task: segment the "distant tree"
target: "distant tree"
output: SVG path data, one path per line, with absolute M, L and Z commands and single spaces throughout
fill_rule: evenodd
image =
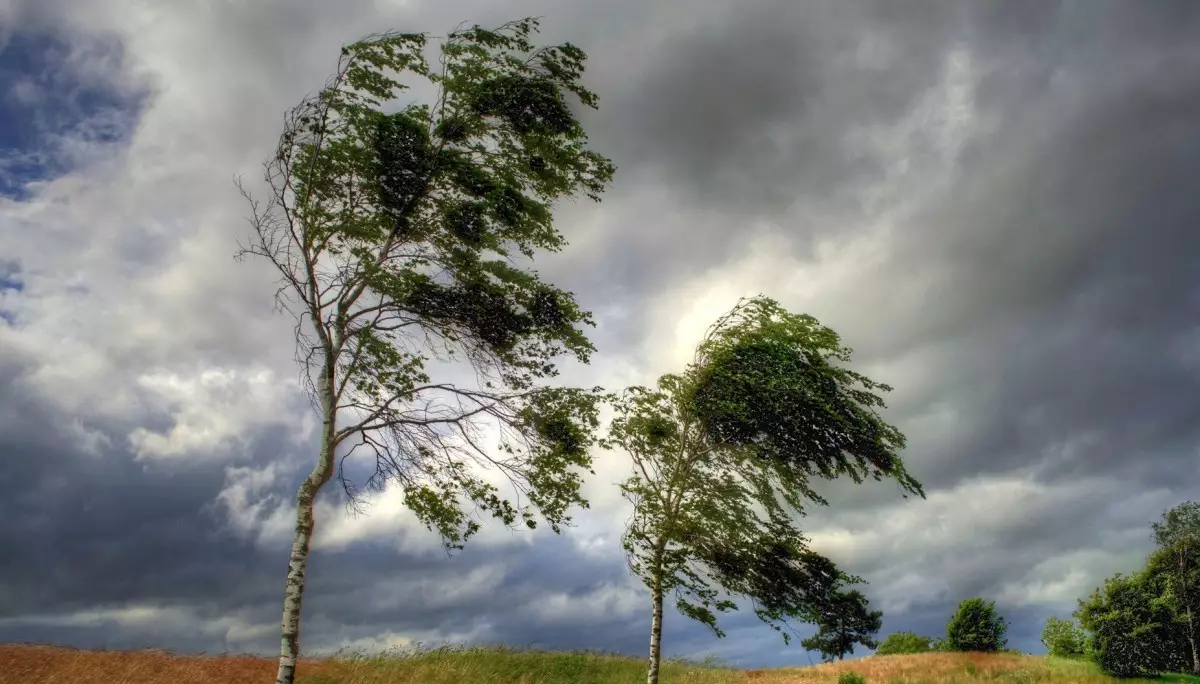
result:
M 1052 656 L 1072 658 L 1081 657 L 1085 654 L 1086 633 L 1072 620 L 1067 620 L 1055 617 L 1049 617 L 1046 622 L 1041 637 L 1041 641 L 1048 650 L 1048 654 Z
M 1198 633 L 1195 616 L 1200 610 L 1200 503 L 1188 501 L 1165 511 L 1160 521 L 1152 523 L 1153 537 L 1160 551 L 1157 558 L 1150 561 L 1170 578 L 1169 587 L 1171 600 L 1176 610 L 1186 619 L 1191 672 L 1200 676 L 1200 637 Z
M 853 653 L 856 644 L 860 644 L 869 649 L 875 648 L 879 645 L 874 638 L 882 626 L 882 611 L 868 611 L 868 598 L 857 590 L 835 592 L 830 603 L 817 607 L 810 619 L 818 625 L 818 632 L 802 641 L 801 645 L 808 650 L 821 653 L 823 660 L 842 660 L 845 655 Z
M 1007 626 L 1003 618 L 996 611 L 994 602 L 986 602 L 981 598 L 970 598 L 961 602 L 956 612 L 947 624 L 946 633 L 946 641 L 954 651 L 994 652 L 1003 649 L 1006 644 L 1005 634 L 1007 630 Z
M 875 392 L 891 389 L 837 364 L 848 362 L 851 351 L 841 346 L 838 336 L 811 317 L 789 313 L 773 300 L 762 296 L 741 301 L 709 329 L 692 362 L 682 373 L 662 375 L 655 390 L 633 386 L 614 399 L 615 416 L 605 445 L 630 453 L 635 473 L 620 487 L 635 509 L 622 540 L 632 569 L 651 589 L 652 607 L 648 684 L 657 683 L 660 660 L 664 594 L 675 592 L 677 609 L 722 636 L 715 614 L 736 609 L 735 597 L 749 599 L 757 616 L 782 634 L 789 620 L 806 621 L 819 607 L 832 605 L 833 592 L 849 580 L 829 560 L 809 550 L 794 521 L 806 502 L 826 503 L 811 487 L 811 479 L 848 475 L 858 483 L 868 476 L 894 478 L 904 491 L 924 496 L 919 483 L 907 474 L 897 453 L 904 445 L 904 436 L 874 413 L 884 402 Z
M 933 638 L 922 636 L 910 631 L 901 631 L 890 634 L 880 643 L 875 651 L 875 655 L 892 655 L 922 653 L 933 650 Z
M 594 108 L 597 98 L 579 83 L 586 55 L 572 44 L 535 47 L 536 20 L 525 19 L 491 30 L 478 27 L 451 32 L 442 43 L 440 65 L 431 71 L 424 55 L 426 35 L 386 33 L 344 47 L 336 73 L 323 90 L 289 111 L 275 156 L 266 163 L 267 203 L 251 199 L 253 239 L 241 252 L 266 259 L 281 275 L 277 303 L 296 318 L 297 357 L 322 427 L 316 463 L 298 490 L 295 535 L 287 574 L 278 683 L 291 684 L 299 648 L 299 621 L 316 496 L 349 454 L 361 448 L 375 463 L 367 488 L 398 484 L 408 508 L 450 548 L 457 548 L 479 528 L 467 511 L 471 506 L 508 524 L 534 526 L 539 513 L 556 532 L 572 506 L 582 506 L 579 470 L 588 470 L 598 395 L 589 391 L 545 387 L 542 382 L 555 375 L 555 358 L 565 354 L 586 362 L 593 349 L 582 328 L 593 323 L 570 294 L 542 281 L 523 264 L 539 250 L 557 251 L 565 242 L 551 221 L 554 201 L 582 194 L 597 200 L 614 173 L 610 161 L 592 151 L 567 97 Z M 431 378 L 430 362 L 461 361 L 472 367 L 478 386 Z M 426 80 L 437 91 L 430 104 L 398 102 L 404 76 Z M 477 469 L 497 468 L 530 504 L 514 507 Z M 358 501 L 355 488 L 342 476 L 350 502 Z M 495 451 L 482 429 L 500 437 Z
M 939 637 L 932 640 L 930 647 L 930 651 L 941 652 L 952 652 L 955 650 L 950 643 L 945 637 Z
M 1178 619 L 1170 600 L 1164 597 L 1161 579 L 1144 571 L 1131 575 L 1118 574 L 1108 579 L 1086 599 L 1080 600 L 1076 616 L 1081 626 L 1090 633 L 1094 660 L 1109 675 L 1122 678 L 1151 676 L 1159 673 L 1179 671 L 1188 665 L 1186 628 Z

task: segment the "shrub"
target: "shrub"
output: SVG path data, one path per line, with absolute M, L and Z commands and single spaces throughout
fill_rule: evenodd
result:
M 996 612 L 994 602 L 986 602 L 981 598 L 972 598 L 963 601 L 947 625 L 946 641 L 954 651 L 996 652 L 1004 648 L 1007 642 L 1004 636 L 1007 630 L 1007 626 L 1003 618 Z
M 908 631 L 900 631 L 888 635 L 880 644 L 875 652 L 878 655 L 910 654 L 927 652 L 932 650 L 932 638 L 924 636 Z
M 1054 617 L 1049 617 L 1046 622 L 1042 633 L 1041 640 L 1051 656 L 1074 658 L 1082 657 L 1085 652 L 1086 633 L 1073 621 Z
M 838 684 L 866 684 L 866 678 L 860 673 L 847 671 L 839 674 Z

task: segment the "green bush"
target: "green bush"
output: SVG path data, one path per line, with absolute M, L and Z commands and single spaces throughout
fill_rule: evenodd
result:
M 1050 617 L 1046 622 L 1042 633 L 1041 640 L 1051 656 L 1074 658 L 1082 657 L 1085 652 L 1086 633 L 1072 620 Z
M 838 679 L 838 684 L 866 684 L 866 679 L 862 674 L 855 672 L 841 672 Z
M 924 636 L 908 631 L 901 631 L 890 634 L 883 640 L 875 651 L 876 655 L 888 655 L 922 653 L 932 650 L 932 638 Z
M 1165 672 L 1182 672 L 1189 664 L 1183 655 L 1189 651 L 1185 626 L 1164 598 L 1165 590 L 1162 579 L 1144 572 L 1129 576 L 1118 574 L 1110 578 L 1086 600 L 1082 601 L 1076 614 L 1082 627 L 1091 633 L 1089 642 L 1094 660 L 1106 674 L 1119 678 L 1146 677 Z
M 971 598 L 961 602 L 956 612 L 947 625 L 946 640 L 953 651 L 995 652 L 1004 648 L 1007 642 L 1004 636 L 1007 630 L 1007 626 L 1004 620 L 996 611 L 994 602 L 986 602 L 981 598 Z

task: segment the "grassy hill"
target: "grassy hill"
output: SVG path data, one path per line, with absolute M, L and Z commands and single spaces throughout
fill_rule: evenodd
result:
M 468 649 L 443 649 L 371 657 L 353 656 L 304 661 L 299 668 L 299 684 L 536 684 L 639 684 L 645 680 L 644 661 L 605 654 L 544 652 L 478 648 Z M 952 682 L 1002 684 L 1111 684 L 1116 681 L 1102 674 L 1091 664 L 1034 656 L 987 654 L 938 653 L 916 655 L 871 657 L 839 664 L 766 670 L 738 670 L 679 662 L 668 663 L 662 671 L 662 684 L 837 684 L 840 673 L 850 671 L 864 675 L 868 684 L 947 684 Z M 245 656 L 180 656 L 158 651 L 87 651 L 40 645 L 0 645 L 0 684 L 264 684 L 274 680 L 275 660 Z M 1172 675 L 1156 680 L 1159 684 L 1200 684 L 1200 678 Z M 1130 684 L 1144 680 L 1124 680 Z

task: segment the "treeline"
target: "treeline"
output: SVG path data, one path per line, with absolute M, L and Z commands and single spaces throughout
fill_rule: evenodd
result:
M 1042 639 L 1051 655 L 1092 659 L 1108 674 L 1118 677 L 1142 677 L 1171 672 L 1189 672 L 1200 675 L 1200 667 L 1195 620 L 1200 602 L 1200 504 L 1188 501 L 1164 512 L 1161 520 L 1152 524 L 1156 548 L 1147 558 L 1142 569 L 1132 573 L 1119 573 L 1107 579 L 1087 597 L 1081 600 L 1072 620 L 1049 618 L 1044 629 Z
M 903 631 L 892 633 L 879 643 L 875 655 L 911 654 L 937 651 L 988 652 L 1006 651 L 1007 622 L 996 610 L 994 601 L 985 601 L 981 598 L 976 597 L 962 601 L 947 623 L 945 637 L 937 638 L 920 635 L 910 631 Z

